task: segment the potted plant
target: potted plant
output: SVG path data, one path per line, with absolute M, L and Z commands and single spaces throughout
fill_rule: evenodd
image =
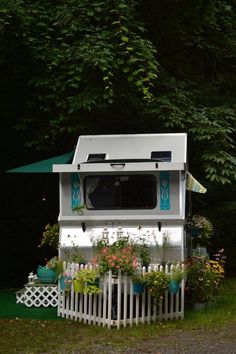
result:
M 139 239 L 134 241 L 133 246 L 136 254 L 141 265 L 145 267 L 147 269 L 150 263 L 151 259 L 150 253 L 150 249 L 147 244 L 145 238 L 140 237 Z
M 59 275 L 63 272 L 63 262 L 59 257 L 55 256 L 47 262 L 45 266 L 43 266 L 39 265 L 37 269 L 37 275 L 39 280 L 43 283 L 56 283 Z
M 45 227 L 43 234 L 43 236 L 38 247 L 49 246 L 57 250 L 58 249 L 59 241 L 59 225 L 56 223 L 51 225 L 49 222 Z
M 98 267 L 100 274 L 104 274 L 110 270 L 112 270 L 112 275 L 117 275 L 119 271 L 123 274 L 127 275 L 132 276 L 139 266 L 138 259 L 135 248 L 133 246 L 128 240 L 119 240 L 114 242 L 114 243 L 110 245 L 102 241 L 100 241 L 97 247 L 97 253 L 94 262 Z
M 155 236 L 154 237 L 157 253 L 157 255 L 162 265 L 163 266 L 165 267 L 167 263 L 167 259 L 168 253 L 170 246 L 170 235 L 168 231 L 164 231 L 162 235 L 162 241 L 161 246 L 158 242 Z
M 86 268 L 79 270 L 73 277 L 73 279 L 74 291 L 88 294 L 97 294 L 101 292 L 101 290 L 99 287 L 99 273 L 97 269 L 91 269 Z
M 146 273 L 144 273 L 141 271 L 137 271 L 132 275 L 133 289 L 133 293 L 135 294 L 139 294 L 143 293 L 147 284 L 147 280 L 145 276 Z
M 188 276 L 186 285 L 189 292 L 191 301 L 194 305 L 194 307 L 204 307 L 207 303 L 212 302 L 217 299 L 217 297 L 219 294 L 223 279 L 224 279 L 224 269 L 222 265 L 219 261 L 213 260 L 208 260 L 203 257 L 195 256 L 189 258 L 186 263 Z M 200 306 L 197 304 L 201 304 Z
M 61 290 L 69 291 L 71 290 L 72 280 L 71 273 L 68 271 L 64 271 L 61 275 L 60 273 L 59 281 Z
M 80 247 L 76 245 L 73 244 L 73 241 L 72 243 L 72 247 L 68 250 L 64 249 L 66 250 L 61 251 L 63 259 L 65 259 L 67 262 L 76 263 L 80 265 L 84 265 L 85 266 L 87 262 L 86 261 L 84 257 L 82 255 L 80 251 Z
M 52 269 L 51 268 L 47 268 L 47 266 L 44 266 L 38 265 L 37 270 L 37 276 L 40 282 L 47 284 L 53 284 L 57 282 L 57 276 L 56 272 Z
M 52 257 L 48 262 L 47 261 L 46 267 L 52 269 L 56 272 L 57 276 L 58 277 L 63 271 L 63 260 L 62 260 L 57 256 Z
M 85 281 L 82 276 L 82 272 L 81 274 L 80 271 L 76 273 L 75 273 L 73 277 L 73 282 L 74 292 L 83 293 L 83 292 L 85 285 Z
M 76 206 L 72 208 L 72 211 L 76 211 L 79 215 L 83 215 L 85 210 L 86 210 L 86 207 L 83 203 L 82 205 Z
M 207 246 L 209 243 L 210 239 L 214 232 L 213 226 L 211 222 L 204 216 L 196 214 L 191 217 L 191 218 L 187 220 L 187 228 L 190 232 L 193 238 L 194 248 L 198 245 L 201 246 Z
M 152 271 L 147 273 L 146 274 L 145 278 L 146 276 L 148 290 L 149 292 L 154 298 L 157 302 L 162 298 L 165 291 L 168 288 L 169 284 L 169 275 L 167 274 L 163 271 Z
M 170 281 L 168 289 L 169 289 L 170 293 L 176 294 L 177 293 L 178 293 L 180 286 L 180 284 L 182 280 L 185 276 L 186 273 L 185 272 L 180 265 L 175 265 L 177 266 L 173 266 L 173 267 L 171 270 L 170 277 Z
M 47 265 L 43 266 L 39 265 L 37 269 L 37 275 L 40 281 L 44 283 L 56 283 L 59 276 L 63 271 L 63 262 L 59 257 L 55 256 L 49 260 L 46 264 Z M 48 223 L 45 227 L 43 234 L 43 236 L 39 245 L 39 247 L 49 246 L 55 250 L 59 249 L 58 248 L 59 242 L 59 226 L 57 223 L 53 224 Z

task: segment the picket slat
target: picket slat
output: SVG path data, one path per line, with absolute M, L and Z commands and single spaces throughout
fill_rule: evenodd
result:
M 102 316 L 102 295 L 101 292 L 98 296 L 98 322 L 97 322 L 99 326 L 101 324 Z M 95 322 L 96 324 L 96 321 Z
M 130 326 L 134 325 L 133 324 L 133 307 L 134 303 L 133 298 L 133 287 L 131 281 L 130 284 L 130 302 L 129 307 L 130 305 L 129 320 Z
M 142 317 L 141 323 L 144 324 L 145 322 L 145 312 L 146 308 L 145 303 L 146 295 L 144 292 L 141 296 L 142 302 L 141 308 L 142 310 L 142 314 L 141 319 Z
M 124 285 L 123 302 L 124 302 L 123 307 L 123 314 L 124 322 L 123 326 L 126 327 L 127 325 L 127 310 L 128 294 L 128 278 L 126 275 L 124 278 Z

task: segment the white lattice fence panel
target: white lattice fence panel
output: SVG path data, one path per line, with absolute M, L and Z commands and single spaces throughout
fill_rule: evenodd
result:
M 17 302 L 25 304 L 28 308 L 33 306 L 38 307 L 47 307 L 51 306 L 53 307 L 57 307 L 58 303 L 58 290 L 57 285 L 50 285 L 47 284 L 43 285 L 26 285 L 23 293 L 20 292 L 16 293 Z
M 19 303 L 24 304 L 25 298 L 25 291 L 26 290 L 22 289 L 16 292 L 16 303 Z

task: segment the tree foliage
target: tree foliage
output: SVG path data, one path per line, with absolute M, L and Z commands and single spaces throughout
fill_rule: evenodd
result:
M 166 88 L 165 93 L 155 98 L 151 108 L 154 119 L 158 119 L 163 127 L 168 131 L 178 130 L 188 132 L 189 140 L 194 142 L 194 146 L 190 146 L 190 150 L 189 163 L 196 166 L 200 163 L 205 172 L 205 177 L 213 182 L 225 184 L 230 182 L 236 179 L 235 135 L 236 121 L 235 110 L 232 104 L 220 102 L 215 106 L 205 105 L 199 100 L 201 92 L 193 83 L 178 84 L 175 80 L 170 87 Z M 196 171 L 197 176 L 200 171 Z
M 41 145 L 49 140 L 56 140 L 61 134 L 79 132 L 85 123 L 86 112 L 103 111 L 124 95 L 136 95 L 143 101 L 149 101 L 152 97 L 151 89 L 158 72 L 158 65 L 155 55 L 156 51 L 153 45 L 144 35 L 145 30 L 139 20 L 135 18 L 135 1 L 115 0 L 104 1 L 98 0 L 85 0 L 53 1 L 14 1 L 6 2 L 2 12 L 4 16 L 1 22 L 1 31 L 2 37 L 17 36 L 19 44 L 26 49 L 33 67 L 31 77 L 28 83 L 33 93 L 30 102 L 32 110 L 21 119 L 20 126 L 24 128 L 29 124 L 33 124 L 41 129 L 40 136 L 33 142 L 37 145 Z M 7 39 L 7 44 L 12 37 Z
M 70 0 L 66 1 L 54 0 L 33 1 L 29 0 L 2 0 L 0 12 L 0 32 L 1 44 L 0 65 L 4 75 L 5 91 L 9 93 L 17 82 L 20 91 L 19 114 L 15 122 L 19 129 L 24 129 L 28 135 L 28 146 L 51 149 L 55 146 L 74 145 L 78 136 L 83 133 L 150 132 L 156 131 L 165 132 L 186 131 L 189 137 L 190 166 L 193 171 L 214 183 L 230 183 L 236 179 L 235 137 L 236 121 L 235 108 L 236 78 L 232 74 L 235 67 L 236 42 L 235 38 L 236 24 L 235 2 L 231 0 L 222 1 L 218 0 L 198 0 L 194 2 L 169 0 L 165 1 L 148 0 L 144 2 L 136 0 Z

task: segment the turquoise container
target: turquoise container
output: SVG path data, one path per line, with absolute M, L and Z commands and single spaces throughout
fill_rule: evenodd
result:
M 53 284 L 57 282 L 57 276 L 56 272 L 52 269 L 45 267 L 47 266 L 42 266 L 40 264 L 37 268 L 37 275 L 39 280 L 43 283 Z
M 168 287 L 170 293 L 175 294 L 177 294 L 179 291 L 180 287 L 180 283 L 174 280 L 171 280 L 169 285 L 169 289 Z
M 133 293 L 136 294 L 141 294 L 143 293 L 145 289 L 145 285 L 141 283 L 133 283 Z
M 60 286 L 61 290 L 70 290 L 71 288 L 72 279 L 71 276 L 62 276 L 59 278 Z

